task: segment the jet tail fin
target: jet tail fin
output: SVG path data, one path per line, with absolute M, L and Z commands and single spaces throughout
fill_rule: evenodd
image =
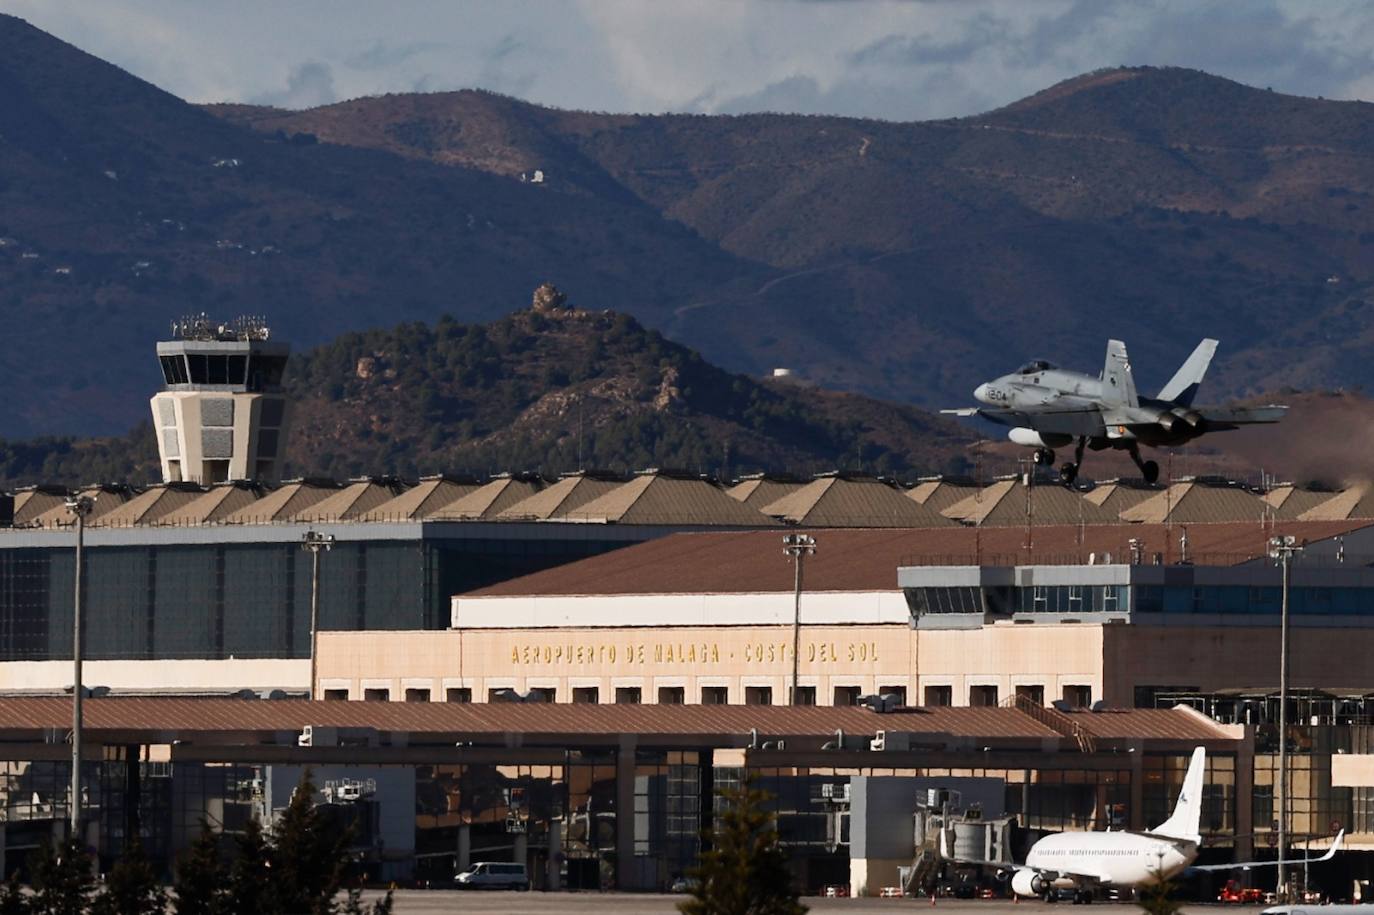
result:
M 1187 406 L 1192 404 L 1218 345 L 1218 340 L 1209 338 L 1201 341 L 1193 352 L 1164 387 L 1159 391 L 1158 399 Z
M 1200 823 L 1205 765 L 1205 749 L 1199 745 L 1194 751 L 1184 778 L 1182 789 L 1172 815 L 1151 833 L 1159 836 L 1196 842 L 1200 841 Z
M 1107 350 L 1102 383 L 1102 400 L 1104 405 L 1134 407 L 1139 405 L 1126 346 L 1121 340 L 1109 340 Z

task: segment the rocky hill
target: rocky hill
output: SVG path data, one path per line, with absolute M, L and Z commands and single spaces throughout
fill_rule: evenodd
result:
M 1143 390 L 1161 383 L 1203 334 L 1223 340 L 1208 397 L 1284 388 L 1347 388 L 1374 383 L 1374 323 L 1368 319 L 1374 279 L 1374 106 L 1286 96 L 1188 70 L 1136 68 L 1089 73 L 982 116 L 916 124 L 764 114 L 732 117 L 608 115 L 551 110 L 483 92 L 382 96 L 297 112 L 240 106 L 192 107 L 9 16 L 0 20 L 0 314 L 8 331 L 0 368 L 10 396 L 0 403 L 0 426 L 9 436 L 72 431 L 118 433 L 139 419 L 156 375 L 150 345 L 170 317 L 188 311 L 268 313 L 279 335 L 307 348 L 348 331 L 451 315 L 464 324 L 494 319 L 547 276 L 698 350 L 714 364 L 759 376 L 781 365 L 818 384 L 931 407 L 964 404 L 973 385 L 1035 355 L 1088 369 L 1099 365 L 1107 336 L 1128 340 Z
M 680 468 L 722 476 L 764 470 L 809 473 L 838 468 L 909 475 L 962 469 L 970 431 L 917 409 L 780 380 L 761 381 L 724 371 L 619 312 L 573 308 L 555 288 L 545 285 L 536 293 L 536 306 L 486 324 L 464 324 L 444 316 L 436 324 L 408 323 L 386 330 L 350 333 L 291 360 L 287 382 L 297 408 L 288 453 L 289 473 L 310 476 L 535 470 L 551 475 L 583 467 L 625 471 L 653 466 Z M 156 453 L 151 429 L 144 425 L 120 440 L 55 440 L 0 444 L 0 482 L 7 484 L 156 478 Z

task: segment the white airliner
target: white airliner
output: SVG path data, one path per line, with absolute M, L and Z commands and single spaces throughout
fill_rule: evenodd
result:
M 1201 746 L 1194 750 L 1175 809 L 1164 823 L 1150 831 L 1065 832 L 1047 835 L 1036 842 L 1029 851 L 1024 865 L 1012 865 L 1011 887 L 1016 896 L 1055 899 L 1057 890 L 1073 889 L 1075 902 L 1091 902 L 1097 886 L 1136 887 L 1172 877 L 1191 867 L 1201 842 L 1200 822 L 1206 752 Z M 1198 866 L 1195 870 L 1223 870 L 1277 865 L 1277 860 Z M 1330 850 L 1318 858 L 1287 860 L 1292 864 L 1330 860 L 1339 849 L 1343 838 L 1343 830 L 1335 839 Z M 1005 863 L 950 858 L 946 860 L 1007 868 Z

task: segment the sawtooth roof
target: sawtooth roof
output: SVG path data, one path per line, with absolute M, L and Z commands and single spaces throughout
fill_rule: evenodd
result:
M 1312 509 L 1330 500 L 1338 494 L 1333 492 L 1304 489 L 1291 484 L 1276 486 L 1261 498 L 1272 508 L 1273 517 L 1284 519 L 1295 519 Z
M 67 494 L 66 490 L 43 487 L 27 487 L 17 491 L 14 496 L 14 514 L 12 523 L 16 526 L 31 526 L 41 514 L 42 515 L 57 507 L 65 506 Z
M 977 493 L 981 487 L 970 481 L 958 481 L 941 478 L 922 479 L 907 492 L 908 497 L 938 513 L 942 512 L 947 508 Z
M 523 478 L 506 476 L 496 478 L 459 498 L 443 508 L 428 515 L 429 520 L 477 520 L 497 517 L 506 509 L 539 492 L 543 487 L 543 481 L 535 477 Z
M 1132 522 L 1157 523 L 1203 523 L 1214 522 L 1259 521 L 1265 516 L 1265 503 L 1254 493 L 1234 485 L 1216 485 L 1189 480 L 1174 483 L 1161 492 L 1120 513 L 1121 520 Z
M 921 565 L 1003 565 L 1086 563 L 1090 554 L 1128 561 L 1131 539 L 1139 540 L 1144 555 L 1160 554 L 1177 561 L 1177 533 L 1162 524 L 1034 526 L 1029 550 L 1024 527 L 892 529 L 822 529 L 809 531 L 816 540 L 816 553 L 805 561 L 806 591 L 897 591 L 897 568 Z M 782 553 L 782 530 L 681 532 L 478 589 L 462 597 L 594 596 L 599 595 L 791 592 L 794 586 L 792 563 Z M 1367 526 L 1367 522 L 1278 522 L 1273 526 L 1250 523 L 1203 524 L 1189 529 L 1189 555 L 1198 565 L 1230 565 L 1265 556 L 1269 537 L 1289 532 L 1311 543 Z
M 121 526 L 162 524 L 166 518 L 207 492 L 202 487 L 187 483 L 164 483 L 152 487 L 135 496 L 100 518 L 101 525 L 115 527 Z
M 287 482 L 261 498 L 230 513 L 224 520 L 228 523 L 266 523 L 291 520 L 310 507 L 339 492 L 341 488 L 339 484 L 329 481 L 296 480 Z
M 1025 526 L 1027 522 L 1027 488 L 1019 478 L 1000 480 L 944 510 L 945 516 L 983 527 L 998 526 Z M 1036 481 L 1030 488 L 1030 505 L 1032 524 L 1113 524 L 1119 520 L 1115 514 L 1084 499 L 1075 491 L 1053 483 Z
M 456 478 L 443 475 L 422 477 L 418 484 L 404 491 L 393 489 L 390 497 L 377 501 L 357 515 L 363 520 L 386 521 L 420 520 L 428 518 L 479 488 L 481 484 L 473 478 Z
M 727 494 L 739 501 L 756 509 L 761 509 L 765 506 L 771 504 L 803 487 L 805 483 L 801 480 L 789 479 L 781 479 L 761 475 L 744 479 L 726 490 Z
M 935 527 L 954 523 L 912 499 L 886 481 L 870 478 L 850 478 L 837 475 L 828 475 L 812 481 L 777 500 L 760 508 L 761 513 L 795 524 L 830 527 Z
M 777 524 L 774 520 L 732 498 L 712 482 L 704 479 L 657 472 L 647 472 L 564 515 L 567 520 L 590 522 L 654 525 L 701 525 L 755 527 Z
M 1115 516 L 1119 516 L 1121 512 L 1133 507 L 1162 491 L 1160 487 L 1147 485 L 1143 483 L 1129 483 L 1118 480 L 1110 480 L 1097 483 L 1093 489 L 1080 496 Z
M 405 492 L 405 484 L 397 479 L 387 478 L 351 479 L 342 489 L 304 508 L 291 517 L 291 521 L 361 521 L 370 517 L 369 513 Z
M 1300 520 L 1327 521 L 1363 518 L 1374 518 L 1374 486 L 1369 483 L 1360 483 L 1330 497 L 1305 511 L 1298 516 Z
M 102 518 L 129 500 L 134 495 L 134 491 L 124 486 L 87 486 L 78 491 L 79 495 L 92 499 L 92 510 L 87 520 L 88 525 L 99 523 Z M 16 516 L 15 525 L 45 528 L 68 527 L 74 524 L 74 517 L 67 508 L 64 498 L 56 504 L 22 524 Z
M 208 491 L 163 516 L 159 523 L 174 525 L 192 525 L 223 522 L 233 513 L 259 501 L 263 491 L 261 486 L 250 483 L 235 482 L 216 484 Z
M 626 479 L 598 476 L 579 472 L 563 476 L 555 483 L 507 507 L 496 516 L 502 520 L 545 520 L 561 518 L 625 483 Z

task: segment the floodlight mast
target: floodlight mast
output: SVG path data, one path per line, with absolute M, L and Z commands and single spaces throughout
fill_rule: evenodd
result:
M 785 555 L 792 557 L 795 568 L 794 591 L 793 660 L 791 684 L 788 705 L 798 705 L 798 695 L 800 632 L 800 600 L 803 577 L 803 563 L 806 556 L 814 555 L 816 548 L 815 538 L 807 534 L 788 534 L 783 537 Z
M 319 607 L 320 553 L 331 549 L 335 541 L 334 534 L 322 534 L 312 529 L 307 531 L 302 537 L 302 548 L 312 553 L 311 621 L 310 626 L 310 676 L 309 697 L 315 700 L 317 691 L 317 662 Z
M 1280 902 L 1286 902 L 1289 898 L 1285 857 L 1287 841 L 1288 784 L 1287 739 L 1288 647 L 1290 568 L 1293 556 L 1303 549 L 1293 535 L 1275 536 L 1269 540 L 1269 557 L 1279 561 L 1282 569 L 1281 604 L 1279 744 L 1277 894 Z
M 82 797 L 82 767 L 83 683 L 82 669 L 83 655 L 82 634 L 84 539 L 85 520 L 93 511 L 94 499 L 88 496 L 79 495 L 68 498 L 65 503 L 67 509 L 75 518 L 76 541 L 75 554 L 73 620 L 73 694 L 72 761 L 70 789 L 69 834 L 71 839 L 78 840 L 80 836 Z

